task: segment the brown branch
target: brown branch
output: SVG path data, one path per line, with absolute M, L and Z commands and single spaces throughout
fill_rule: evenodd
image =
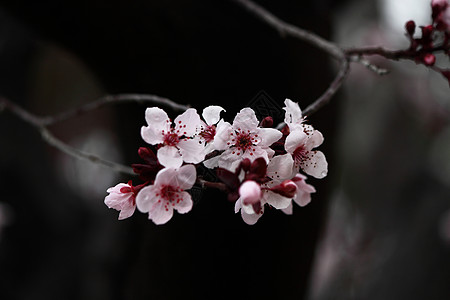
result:
M 196 183 L 197 184 L 201 186 L 201 188 L 212 188 L 217 189 L 224 192 L 227 192 L 227 189 L 225 184 L 220 182 L 213 182 L 207 181 L 201 178 L 197 178 Z

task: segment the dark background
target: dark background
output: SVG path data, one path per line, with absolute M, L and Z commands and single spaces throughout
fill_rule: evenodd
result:
M 317 191 L 311 204 L 304 208 L 296 207 L 292 217 L 270 209 L 254 227 L 246 225 L 223 194 L 205 190 L 189 215 L 177 215 L 166 225 L 156 226 L 138 211 L 129 220 L 117 221 L 117 212 L 106 208 L 103 202 L 108 187 L 130 179 L 126 177 L 113 177 L 108 169 L 92 170 L 60 154 L 42 141 L 37 131 L 8 113 L 1 113 L 1 201 L 8 206 L 10 223 L 3 230 L 0 242 L 0 294 L 2 299 L 281 299 L 301 299 L 310 294 L 312 269 L 319 238 L 328 215 L 327 208 L 333 187 L 350 181 L 371 187 L 373 182 L 354 173 L 337 161 L 337 126 L 343 117 L 338 95 L 331 104 L 308 120 L 325 135 L 326 141 L 321 147 L 330 165 L 330 175 L 321 181 L 310 178 Z M 78 1 L 13 1 L 0 3 L 0 93 L 34 113 L 42 115 L 55 113 L 109 94 L 134 92 L 160 95 L 201 110 L 204 106 L 215 104 L 227 108 L 225 118 L 229 120 L 262 90 L 281 106 L 286 97 L 298 101 L 303 109 L 325 90 L 333 75 L 330 59 L 320 51 L 302 42 L 282 38 L 273 30 L 230 1 L 94 1 L 85 3 Z M 58 137 L 74 145 L 94 131 L 102 134 L 90 138 L 102 145 L 87 150 L 115 158 L 126 164 L 138 162 L 137 148 L 145 145 L 138 134 L 144 123 L 145 106 L 121 104 L 68 121 L 52 129 Z M 326 38 L 330 38 L 333 13 L 344 1 L 263 1 L 259 2 L 284 20 L 313 31 Z M 371 273 L 357 279 L 346 279 L 328 290 L 338 298 L 371 299 L 369 291 L 378 287 L 361 285 L 358 281 L 380 276 Z M 448 268 L 438 273 L 433 298 L 437 299 L 446 296 Z M 427 271 L 402 284 L 402 273 L 395 278 L 401 287 L 424 280 L 437 264 L 426 264 Z M 432 247 L 431 255 L 438 253 L 436 261 L 448 263 L 448 247 L 440 244 Z M 395 291 L 395 285 L 389 285 L 382 297 L 397 295 L 412 295 Z M 362 210 L 372 211 L 372 205 L 361 204 Z M 400 266 L 410 265 L 411 254 Z M 347 181 L 342 180 L 342 170 L 348 172 Z M 362 264 L 356 259 L 347 265 Z M 336 298 L 326 293 L 323 299 Z M 359 243 L 365 245 L 372 235 Z M 390 211 L 403 211 L 396 206 Z M 373 189 L 368 188 L 356 197 Z

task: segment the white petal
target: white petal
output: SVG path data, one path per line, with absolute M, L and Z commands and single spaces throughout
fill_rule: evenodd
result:
M 199 138 L 194 138 L 192 139 L 185 139 L 181 140 L 178 144 L 179 150 L 181 154 L 183 161 L 196 164 L 201 162 L 204 160 L 205 156 L 204 148 L 204 144 L 200 142 Z
M 281 209 L 283 212 L 284 213 L 288 215 L 292 215 L 293 213 L 293 208 L 292 201 L 287 208 Z
M 257 145 L 264 147 L 268 147 L 279 140 L 282 136 L 282 134 L 279 130 L 271 128 L 257 128 L 257 133 L 261 139 L 261 142 Z
M 267 172 L 267 176 L 273 179 L 283 181 L 283 180 L 292 178 L 293 172 L 293 166 L 294 162 L 292 157 L 291 154 L 283 154 L 285 155 L 280 155 L 273 157 L 270 161 L 268 165 Z
M 180 115 L 176 117 L 175 121 L 174 122 L 175 128 L 175 132 L 180 136 L 184 135 L 190 137 L 194 135 L 200 128 L 201 127 L 203 122 L 201 121 L 200 117 L 197 112 L 195 108 L 190 108 Z
M 235 203 L 235 208 L 234 206 L 235 213 L 238 213 L 242 206 L 240 197 Z
M 285 118 L 284 122 L 289 126 L 290 129 L 290 124 L 299 124 L 303 121 L 302 116 L 302 112 L 298 104 L 289 99 L 286 99 L 284 103 L 287 105 L 283 108 L 286 112 L 285 114 Z
M 259 123 L 256 117 L 256 115 L 254 111 L 250 108 L 243 108 L 236 116 L 234 119 L 233 124 L 233 128 L 236 130 L 248 131 L 249 129 L 251 132 L 255 131 Z
M 304 144 L 306 142 L 307 136 L 303 131 L 304 130 L 293 130 L 287 137 L 285 143 L 285 149 L 288 153 L 293 154 L 293 153 L 299 146 Z
M 298 190 L 297 194 L 296 195 L 293 200 L 300 206 L 306 206 L 309 202 L 310 204 L 311 198 L 311 194 L 304 191 Z
M 172 146 L 165 146 L 157 150 L 157 157 L 160 164 L 166 167 L 175 168 L 177 168 L 181 166 L 183 162 L 183 160 L 179 151 L 176 147 Z
M 157 203 L 158 199 L 155 194 L 159 191 L 159 187 L 154 185 L 150 185 L 145 187 L 140 190 L 136 197 L 136 205 L 139 211 L 144 213 L 149 211 L 152 210 L 153 206 Z
M 164 202 L 159 202 L 161 203 L 157 203 L 149 213 L 149 219 L 150 219 L 157 225 L 161 225 L 166 223 L 172 218 L 173 214 L 173 210 L 172 206 L 167 205 L 167 209 L 165 205 L 164 207 Z
M 227 144 L 227 142 L 230 142 L 231 138 L 231 134 L 233 130 L 231 124 L 227 122 L 220 121 L 216 128 L 216 134 L 214 137 L 214 146 L 216 150 L 224 150 L 230 147 Z
M 221 111 L 225 111 L 226 110 L 221 107 L 212 105 L 205 108 L 204 109 L 202 114 L 203 118 L 209 126 L 217 123 L 220 119 L 220 115 Z
M 249 225 L 254 225 L 262 215 L 264 211 L 264 207 L 262 207 L 261 212 L 256 214 L 248 214 L 243 211 L 245 210 L 241 210 L 241 214 L 243 221 Z
M 156 186 L 162 187 L 160 186 L 165 185 L 176 185 L 177 183 L 177 178 L 178 172 L 177 174 L 177 169 L 173 168 L 164 168 L 157 173 L 154 184 Z
M 155 107 L 147 108 L 145 112 L 145 117 L 146 121 L 149 126 L 143 126 L 141 129 L 141 135 L 144 140 L 148 143 L 153 145 L 158 144 L 163 142 L 163 130 L 166 134 L 170 129 L 171 122 L 166 112 L 162 109 Z
M 180 195 L 182 200 L 178 203 L 176 204 L 174 208 L 180 213 L 183 214 L 188 212 L 192 209 L 193 203 L 191 197 L 191 195 L 187 192 L 181 192 Z
M 324 139 L 323 136 L 320 131 L 316 130 L 313 130 L 311 134 L 309 135 L 307 141 L 306 139 L 305 148 L 308 150 L 310 150 L 319 146 L 323 143 Z
M 181 189 L 186 190 L 191 189 L 194 184 L 197 178 L 196 169 L 193 165 L 183 165 L 176 173 L 176 186 L 180 187 Z
M 283 209 L 288 207 L 291 202 L 291 199 L 286 197 L 284 197 L 276 193 L 269 191 L 267 193 L 265 198 L 268 204 L 269 204 L 275 208 L 278 209 Z
M 304 172 L 316 178 L 323 178 L 327 175 L 328 169 L 328 164 L 324 155 L 321 151 L 310 151 L 308 157 L 302 161 L 300 166 Z
M 222 168 L 226 169 L 234 173 L 236 169 L 242 160 L 245 155 L 244 156 L 242 155 L 238 156 L 238 155 L 231 153 L 234 151 L 230 149 L 223 151 L 223 153 L 219 156 L 218 165 L 221 169 Z
M 203 163 L 205 167 L 212 169 L 219 166 L 219 162 L 220 156 L 215 156 L 217 157 L 214 157 L 204 161 Z
M 130 206 L 121 210 L 119 215 L 118 219 L 121 220 L 125 219 L 133 215 L 134 211 L 135 213 L 136 206 L 132 205 L 134 206 Z

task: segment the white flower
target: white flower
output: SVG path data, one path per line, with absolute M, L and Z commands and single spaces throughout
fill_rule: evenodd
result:
M 285 118 L 285 123 L 288 125 L 290 132 L 285 141 L 285 150 L 292 155 L 295 163 L 296 171 L 300 168 L 305 172 L 310 175 L 317 178 L 322 178 L 326 176 L 328 171 L 328 164 L 324 154 L 320 151 L 312 150 L 321 145 L 324 139 L 321 133 L 310 125 L 303 124 L 303 119 L 301 111 L 298 104 L 288 99 L 285 102 L 286 107 L 282 108 L 286 111 Z
M 220 117 L 220 113 L 226 110 L 219 106 L 208 106 L 202 111 L 202 116 L 205 122 L 201 121 L 201 126 L 199 132 L 199 136 L 201 141 L 206 144 L 204 151 L 205 154 L 208 154 L 215 150 L 214 145 L 214 138 L 216 134 L 216 126 L 224 122 Z
M 135 192 L 133 187 L 130 181 L 128 184 L 120 183 L 115 186 L 108 189 L 107 191 L 109 195 L 105 197 L 104 202 L 108 207 L 120 211 L 118 219 L 122 220 L 129 217 L 133 215 L 136 207 L 135 200 Z
M 192 165 L 184 165 L 178 169 L 170 168 L 162 169 L 157 175 L 154 184 L 143 188 L 137 195 L 136 200 L 137 208 L 142 212 L 149 214 L 149 218 L 156 224 L 164 224 L 172 218 L 174 209 L 183 214 L 189 212 L 192 208 L 193 203 L 190 194 L 184 190 L 190 189 L 194 185 L 197 176 L 195 167 Z
M 263 157 L 268 162 L 269 158 L 273 156 L 274 152 L 270 147 L 275 142 L 279 140 L 282 136 L 281 132 L 272 128 L 258 128 L 259 123 L 253 110 L 249 108 L 243 108 L 236 116 L 232 125 L 227 122 L 220 123 L 217 127 L 216 134 L 214 138 L 214 148 L 217 150 L 225 150 L 222 154 L 205 162 L 205 166 L 212 168 L 218 166 L 233 171 L 245 157 L 253 161 L 259 157 Z
M 154 107 L 146 109 L 145 116 L 148 126 L 143 126 L 141 130 L 141 136 L 146 142 L 152 145 L 162 144 L 162 147 L 157 150 L 157 157 L 162 166 L 176 168 L 181 166 L 183 162 L 192 163 L 199 163 L 204 160 L 205 153 L 203 152 L 204 146 L 196 134 L 202 124 L 200 118 L 195 109 L 189 109 L 175 119 L 174 124 L 174 128 L 166 112 L 159 108 Z

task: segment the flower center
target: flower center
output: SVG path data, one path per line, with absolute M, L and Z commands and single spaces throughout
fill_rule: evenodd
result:
M 239 131 L 236 136 L 236 141 L 235 146 L 236 146 L 238 150 L 242 150 L 242 152 L 244 152 L 249 148 L 253 146 L 253 143 L 254 139 L 250 134 L 250 133 L 241 132 Z
M 160 203 L 162 199 L 164 202 L 164 208 L 167 212 L 170 206 L 174 207 L 175 205 L 180 203 L 183 200 L 181 192 L 183 191 L 180 187 L 176 187 L 169 185 L 162 185 L 159 193 L 156 194 L 156 198 L 157 197 L 161 198 L 157 201 Z
M 295 149 L 295 150 L 292 155 L 294 160 L 297 165 L 306 159 L 309 152 L 309 151 L 306 150 L 303 145 L 302 145 Z
M 214 137 L 216 133 L 216 127 L 213 125 L 208 125 L 201 133 L 200 131 L 200 136 L 204 138 L 207 143 L 208 141 L 208 143 L 214 140 Z
M 177 134 L 173 133 L 168 133 L 164 135 L 164 141 L 163 141 L 165 145 L 172 146 L 176 146 L 179 142 L 179 136 Z

